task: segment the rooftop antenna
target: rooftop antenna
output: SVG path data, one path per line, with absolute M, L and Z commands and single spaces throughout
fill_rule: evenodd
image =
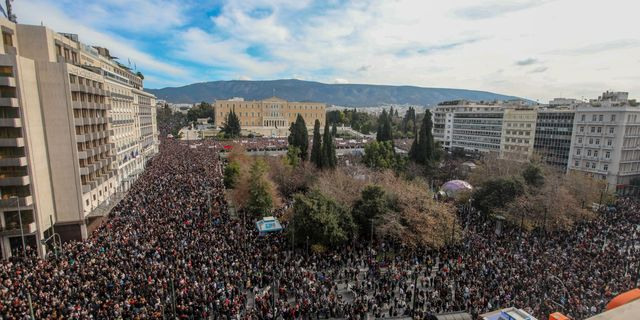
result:
M 6 15 L 9 20 L 14 23 L 17 23 L 17 18 L 15 14 L 13 14 L 12 5 L 13 0 L 7 0 L 5 1 L 6 5 Z

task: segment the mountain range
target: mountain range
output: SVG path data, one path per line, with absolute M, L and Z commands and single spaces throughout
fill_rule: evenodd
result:
M 427 106 L 433 106 L 440 102 L 460 99 L 476 101 L 508 100 L 521 98 L 484 91 L 444 88 L 437 88 L 410 86 L 374 85 L 360 84 L 329 84 L 292 79 L 284 79 L 282 80 L 254 81 L 241 80 L 219 81 L 196 83 L 180 87 L 170 87 L 159 89 L 145 89 L 160 99 L 173 103 L 197 103 L 202 101 L 211 102 L 217 99 L 229 99 L 235 97 L 241 97 L 247 100 L 258 100 L 270 97 L 274 95 L 290 101 L 307 101 L 320 102 L 335 105 L 353 107 L 376 106 L 388 104 L 403 104 Z

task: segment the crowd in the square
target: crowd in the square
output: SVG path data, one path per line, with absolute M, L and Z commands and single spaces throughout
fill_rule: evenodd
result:
M 229 214 L 222 179 L 222 161 L 218 154 L 221 145 L 205 141 L 195 148 L 184 142 L 168 140 L 162 144 L 160 154 L 150 161 L 145 171 L 126 196 L 112 211 L 108 219 L 83 242 L 67 242 L 57 256 L 51 255 L 43 259 L 17 254 L 0 264 L 0 319 L 30 319 L 29 292 L 36 319 L 318 319 L 332 318 L 363 319 L 403 316 L 426 320 L 431 314 L 453 311 L 466 311 L 475 316 L 491 310 L 512 306 L 523 308 L 542 319 L 555 310 L 581 320 L 602 311 L 607 302 L 616 295 L 635 286 L 640 256 L 640 206 L 636 200 L 619 199 L 614 209 L 605 211 L 594 221 L 578 225 L 572 232 L 543 234 L 539 232 L 521 234 L 517 228 L 506 227 L 498 237 L 493 224 L 475 213 L 461 212 L 461 221 L 469 221 L 460 244 L 439 250 L 413 249 L 379 239 L 372 243 L 361 239 L 321 253 L 312 251 L 308 244 L 291 251 L 291 241 L 283 234 L 258 235 L 253 223 Z M 284 210 L 273 213 L 278 217 Z

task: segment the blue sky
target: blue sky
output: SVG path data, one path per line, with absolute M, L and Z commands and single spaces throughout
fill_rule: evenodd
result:
M 568 0 L 456 0 L 440 1 L 418 0 L 323 0 L 200 0 L 18 0 L 13 4 L 20 23 L 44 24 L 59 32 L 78 33 L 82 42 L 108 47 L 125 65 L 129 59 L 146 75 L 145 87 L 156 88 L 216 80 L 293 78 L 331 83 L 365 83 L 477 89 L 521 96 L 542 101 L 555 97 L 594 97 L 606 89 L 630 91 L 636 97 L 640 91 L 640 30 L 637 26 L 637 6 L 634 1 L 622 0 L 598 1 Z

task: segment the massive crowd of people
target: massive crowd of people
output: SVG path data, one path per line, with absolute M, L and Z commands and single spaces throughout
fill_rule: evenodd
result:
M 0 263 L 0 319 L 29 319 L 31 304 L 36 319 L 147 319 L 151 318 L 212 319 L 303 319 L 338 318 L 359 319 L 407 316 L 422 319 L 433 313 L 465 310 L 475 316 L 495 309 L 512 306 L 523 308 L 544 319 L 551 311 L 561 311 L 575 319 L 581 319 L 601 311 L 610 298 L 634 287 L 640 260 L 640 204 L 627 199 L 618 200 L 615 210 L 605 211 L 595 221 L 579 225 L 573 232 L 543 235 L 536 233 L 520 235 L 519 230 L 506 228 L 498 237 L 491 223 L 471 213 L 459 221 L 470 221 L 460 244 L 439 250 L 409 249 L 400 244 L 381 241 L 352 243 L 318 254 L 306 246 L 292 251 L 290 241 L 282 234 L 258 236 L 251 222 L 230 215 L 224 196 L 219 150 L 222 146 L 205 141 L 196 146 L 170 140 L 163 143 L 160 154 L 150 162 L 144 174 L 111 213 L 109 218 L 86 241 L 66 243 L 59 254 L 42 259 L 17 255 Z

